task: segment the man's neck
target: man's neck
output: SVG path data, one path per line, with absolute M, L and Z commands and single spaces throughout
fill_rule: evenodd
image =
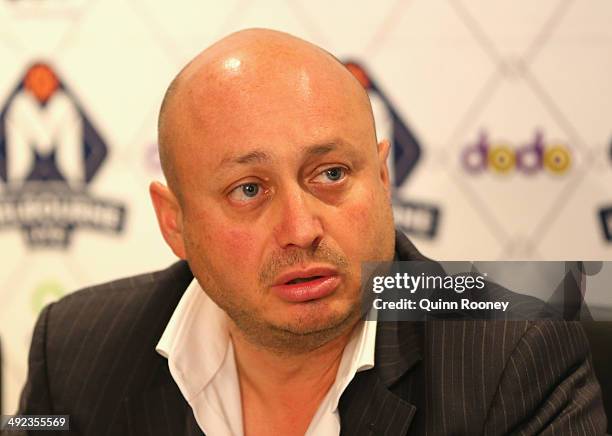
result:
M 335 380 L 344 350 L 358 322 L 334 339 L 311 351 L 297 354 L 280 354 L 252 343 L 242 334 L 236 326 L 230 323 L 230 332 L 235 352 L 235 357 L 242 397 L 243 413 L 245 424 L 245 434 L 250 421 L 249 414 L 256 407 L 265 405 L 267 419 L 274 419 L 273 414 L 279 420 L 286 420 L 288 416 L 303 423 L 308 424 Z

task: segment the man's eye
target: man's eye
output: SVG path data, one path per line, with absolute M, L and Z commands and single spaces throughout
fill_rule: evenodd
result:
M 320 173 L 314 180 L 319 183 L 331 183 L 340 181 L 346 177 L 346 169 L 342 167 L 333 167 L 325 170 Z
M 234 200 L 240 202 L 244 202 L 257 197 L 261 189 L 260 185 L 256 183 L 246 183 L 238 186 L 230 192 L 229 197 Z

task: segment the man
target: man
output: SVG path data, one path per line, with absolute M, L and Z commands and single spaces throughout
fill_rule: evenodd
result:
M 371 108 L 365 91 L 340 62 L 319 48 L 287 34 L 265 30 L 249 30 L 233 34 L 205 50 L 184 68 L 168 89 L 159 116 L 160 155 L 168 186 L 153 182 L 150 192 L 163 238 L 182 261 L 164 271 L 127 279 L 77 292 L 42 310 L 32 341 L 29 377 L 21 399 L 20 413 L 70 413 L 73 430 L 80 434 L 336 435 L 471 434 L 543 433 L 548 434 L 602 434 L 606 422 L 583 331 L 576 324 L 556 322 L 478 322 L 386 323 L 364 322 L 360 316 L 360 268 L 363 261 L 424 259 L 403 235 L 394 232 L 386 161 L 390 144 L 376 141 Z

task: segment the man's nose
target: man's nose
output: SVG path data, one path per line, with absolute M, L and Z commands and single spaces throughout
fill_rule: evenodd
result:
M 280 247 L 284 248 L 288 248 L 292 246 L 306 249 L 315 248 L 319 243 L 323 235 L 323 228 L 320 215 L 320 205 L 317 205 L 317 199 L 297 187 L 296 189 L 289 191 L 285 191 L 279 202 L 278 212 L 279 216 L 275 230 L 277 241 Z

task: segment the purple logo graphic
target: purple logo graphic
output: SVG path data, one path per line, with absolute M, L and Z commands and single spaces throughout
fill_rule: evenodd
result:
M 44 63 L 36 63 L 29 68 L 0 111 L 0 180 L 6 185 L 0 200 L 0 229 L 17 227 L 22 230 L 30 246 L 67 247 L 73 231 L 79 228 L 89 228 L 104 232 L 117 233 L 122 231 L 125 218 L 125 206 L 109 200 L 93 198 L 86 189 L 98 172 L 108 153 L 107 146 L 77 101 L 50 66 Z
M 151 173 L 157 176 L 162 174 L 162 170 L 160 160 L 159 161 L 158 145 L 156 141 L 152 141 L 145 144 L 143 148 L 143 160 L 144 166 L 147 172 Z
M 476 142 L 466 147 L 461 154 L 461 161 L 467 172 L 477 174 L 490 170 L 499 174 L 509 174 L 515 171 L 528 175 L 532 175 L 545 170 L 552 174 L 560 175 L 566 173 L 571 165 L 571 155 L 569 149 L 563 144 L 550 144 L 544 142 L 544 136 L 540 131 L 536 131 L 533 140 L 517 147 L 504 142 L 491 142 L 487 133 L 483 131 Z
M 389 170 L 391 179 L 396 190 L 406 183 L 419 160 L 421 155 L 421 147 L 419 143 L 390 101 L 360 63 L 349 61 L 344 64 L 366 90 L 370 98 L 376 123 L 377 137 L 381 139 L 386 138 L 391 142 L 391 152 L 389 158 Z M 407 201 L 394 194 L 393 207 L 396 224 L 409 234 L 430 238 L 436 235 L 440 217 L 440 210 L 438 206 L 423 202 Z

